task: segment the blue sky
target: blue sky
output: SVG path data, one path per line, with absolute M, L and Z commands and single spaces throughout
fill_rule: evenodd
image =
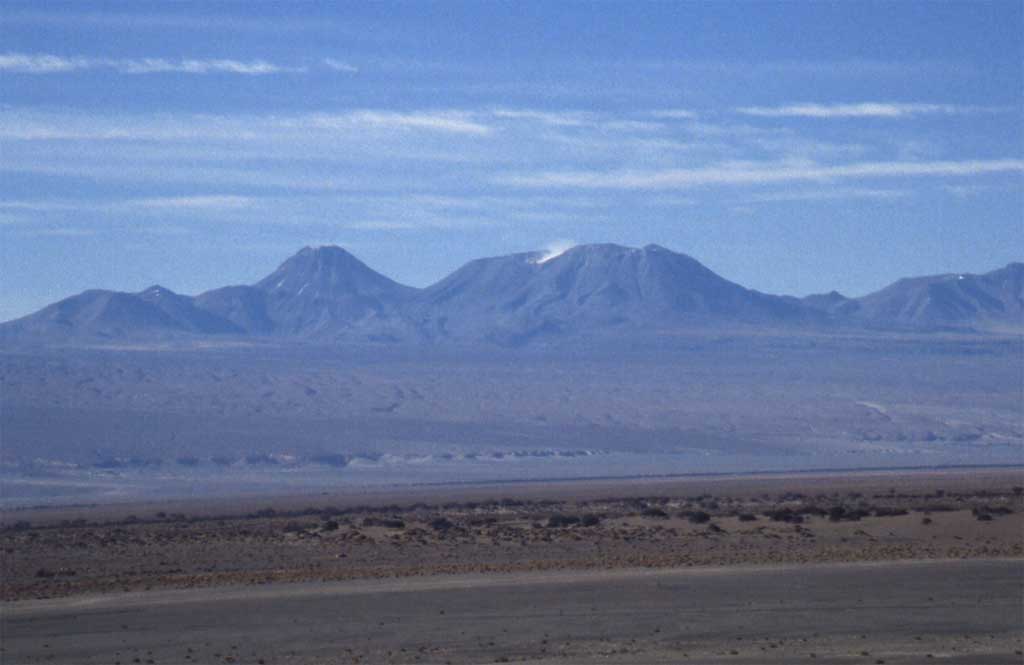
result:
M 834 289 L 861 296 L 905 275 L 985 271 L 1024 258 L 1024 69 L 1024 20 L 1021 2 L 551 3 L 55 3 L 6 1 L 0 19 L 0 320 L 16 317 L 88 287 L 140 290 L 156 282 L 185 294 L 258 279 L 303 245 L 333 243 L 345 246 L 377 270 L 408 284 L 426 286 L 472 258 L 581 242 L 657 243 L 693 256 L 729 279 L 762 291 L 800 295 Z

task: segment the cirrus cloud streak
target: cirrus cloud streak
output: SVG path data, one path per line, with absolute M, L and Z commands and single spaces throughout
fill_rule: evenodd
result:
M 750 116 L 773 118 L 782 118 L 791 117 L 829 119 L 858 118 L 904 118 L 921 115 L 957 115 L 982 112 L 991 112 L 995 110 L 990 108 L 944 104 L 922 103 L 863 102 L 859 103 L 831 104 L 803 103 L 772 107 L 742 107 L 735 110 L 739 113 Z
M 185 59 L 171 60 L 163 58 L 99 58 L 79 56 L 70 57 L 47 54 L 0 53 L 0 71 L 33 74 L 59 74 L 91 69 L 110 69 L 127 74 L 175 73 L 200 74 L 221 73 L 247 75 L 262 75 L 305 71 L 305 68 L 294 68 L 273 64 L 263 60 L 243 61 L 228 59 Z
M 1018 159 L 911 162 L 866 162 L 837 165 L 766 163 L 747 162 L 700 168 L 655 170 L 583 171 L 547 172 L 536 174 L 511 174 L 495 179 L 502 184 L 531 188 L 634 189 L 639 190 L 674 189 L 714 185 L 751 185 L 806 181 L 830 181 L 856 179 L 914 177 L 971 176 L 1009 172 L 1024 172 L 1024 160 Z

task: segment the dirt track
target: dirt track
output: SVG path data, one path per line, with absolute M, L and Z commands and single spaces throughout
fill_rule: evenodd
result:
M 536 663 L 639 663 L 700 662 L 743 663 L 1021 663 L 1024 560 L 986 560 L 811 565 L 806 566 L 568 572 L 417 578 L 140 593 L 17 602 L 4 605 L 4 663 L 388 663 L 483 663 L 527 660 Z

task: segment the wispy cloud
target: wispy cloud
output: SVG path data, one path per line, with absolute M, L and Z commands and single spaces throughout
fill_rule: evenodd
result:
M 652 117 L 664 119 L 689 120 L 693 120 L 698 118 L 698 114 L 693 111 L 682 109 L 664 109 L 652 111 L 648 114 Z
M 108 211 L 122 209 L 149 210 L 188 210 L 192 209 L 215 210 L 224 210 L 248 208 L 256 204 L 258 200 L 251 197 L 225 194 L 226 195 L 203 195 L 141 198 L 114 200 L 0 200 L 0 210 L 44 212 Z
M 360 126 L 387 129 L 419 129 L 462 134 L 485 135 L 491 133 L 492 128 L 472 118 L 470 114 L 456 111 L 420 112 L 400 112 L 369 110 L 362 110 L 339 114 L 321 114 L 298 119 L 299 124 L 303 123 L 322 129 L 350 129 Z
M 127 74 L 177 73 L 198 74 L 223 73 L 246 75 L 263 75 L 290 72 L 304 71 L 304 68 L 286 67 L 262 60 L 244 61 L 228 59 L 183 59 L 173 60 L 161 58 L 127 58 L 119 59 L 76 56 L 71 57 L 47 54 L 0 53 L 0 71 L 34 74 L 57 74 L 92 69 L 109 69 Z
M 531 121 L 553 126 L 568 127 L 577 127 L 590 125 L 595 122 L 594 114 L 580 111 L 545 111 L 529 109 L 496 109 L 492 112 L 495 117 L 506 119 Z
M 346 62 L 332 58 L 324 58 L 322 62 L 328 68 L 335 71 L 350 73 L 358 73 L 359 69 L 355 66 Z
M 125 73 L 136 74 L 171 72 L 196 74 L 217 73 L 227 73 L 249 75 L 259 75 L 305 71 L 302 67 L 294 68 L 272 64 L 262 60 L 245 62 L 227 59 L 205 60 L 188 59 L 175 61 L 161 59 L 147 58 L 140 60 L 129 60 L 113 61 L 113 67 Z
M 197 196 L 160 197 L 130 200 L 123 203 L 124 206 L 151 209 L 238 209 L 252 206 L 255 201 L 249 197 L 233 195 L 199 195 Z
M 761 202 L 807 202 L 857 199 L 880 200 L 894 200 L 908 197 L 912 193 L 902 189 L 881 189 L 846 187 L 830 187 L 825 189 L 773 192 L 751 196 L 750 201 Z
M 967 199 L 990 194 L 1002 195 L 1004 196 L 1008 193 L 1015 193 L 1019 195 L 1021 191 L 1018 186 L 997 185 L 989 184 L 966 184 L 946 185 L 942 189 L 949 194 L 959 199 Z
M 413 222 L 386 220 L 366 220 L 344 224 L 345 228 L 353 230 L 368 231 L 383 231 L 414 230 L 421 226 Z
M 84 206 L 79 202 L 56 201 L 44 200 L 0 200 L 0 210 L 28 211 L 29 212 L 59 212 L 80 210 Z
M 485 216 L 472 216 L 438 215 L 421 211 L 406 211 L 387 218 L 378 218 L 356 219 L 338 224 L 345 229 L 361 231 L 405 231 L 435 229 L 476 229 L 486 227 L 504 226 L 504 222 Z
M 65 227 L 59 227 L 55 228 L 30 228 L 19 231 L 19 235 L 34 237 L 84 237 L 96 235 L 97 231 L 92 229 Z
M 714 185 L 749 185 L 801 181 L 827 181 L 875 178 L 940 176 L 971 176 L 1004 172 L 1024 172 L 1024 160 L 1016 159 L 990 160 L 911 162 L 868 162 L 837 165 L 744 162 L 717 166 L 687 169 L 670 169 L 654 171 L 580 171 L 548 172 L 499 176 L 496 180 L 504 184 L 522 187 L 539 188 L 551 187 L 605 189 L 670 189 Z
M 366 109 L 337 112 L 271 116 L 240 115 L 224 116 L 198 114 L 184 115 L 98 115 L 51 113 L 28 111 L 6 111 L 0 107 L 0 138 L 27 141 L 71 140 L 92 141 L 150 141 L 183 142 L 193 140 L 266 143 L 275 141 L 304 144 L 328 136 L 349 135 L 354 138 L 365 139 L 369 130 L 393 131 L 398 129 L 486 136 L 493 128 L 484 123 L 473 112 L 456 110 L 428 110 L 403 112 L 386 110 Z
M 920 115 L 956 115 L 990 111 L 994 110 L 981 107 L 923 103 L 862 102 L 864 103 L 830 104 L 803 103 L 772 107 L 742 107 L 735 110 L 739 113 L 750 116 L 775 118 L 794 117 L 829 119 L 836 118 L 903 118 Z
M 603 131 L 646 132 L 657 131 L 663 127 L 660 123 L 629 118 L 614 117 L 593 112 L 573 110 L 500 109 L 491 110 L 491 114 L 498 119 L 545 125 L 557 128 L 589 128 Z

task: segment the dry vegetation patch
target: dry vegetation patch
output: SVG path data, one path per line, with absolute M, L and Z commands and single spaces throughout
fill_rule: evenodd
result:
M 80 518 L 38 526 L 25 519 L 10 521 L 1 532 L 5 600 L 139 589 L 497 571 L 692 566 L 926 558 L 1024 557 L 1024 497 L 1018 485 L 966 491 L 934 490 L 914 493 L 841 491 L 633 497 L 585 500 L 513 499 L 377 506 L 321 507 L 285 510 L 269 506 L 239 515 L 198 516 L 160 511 L 103 521 Z

